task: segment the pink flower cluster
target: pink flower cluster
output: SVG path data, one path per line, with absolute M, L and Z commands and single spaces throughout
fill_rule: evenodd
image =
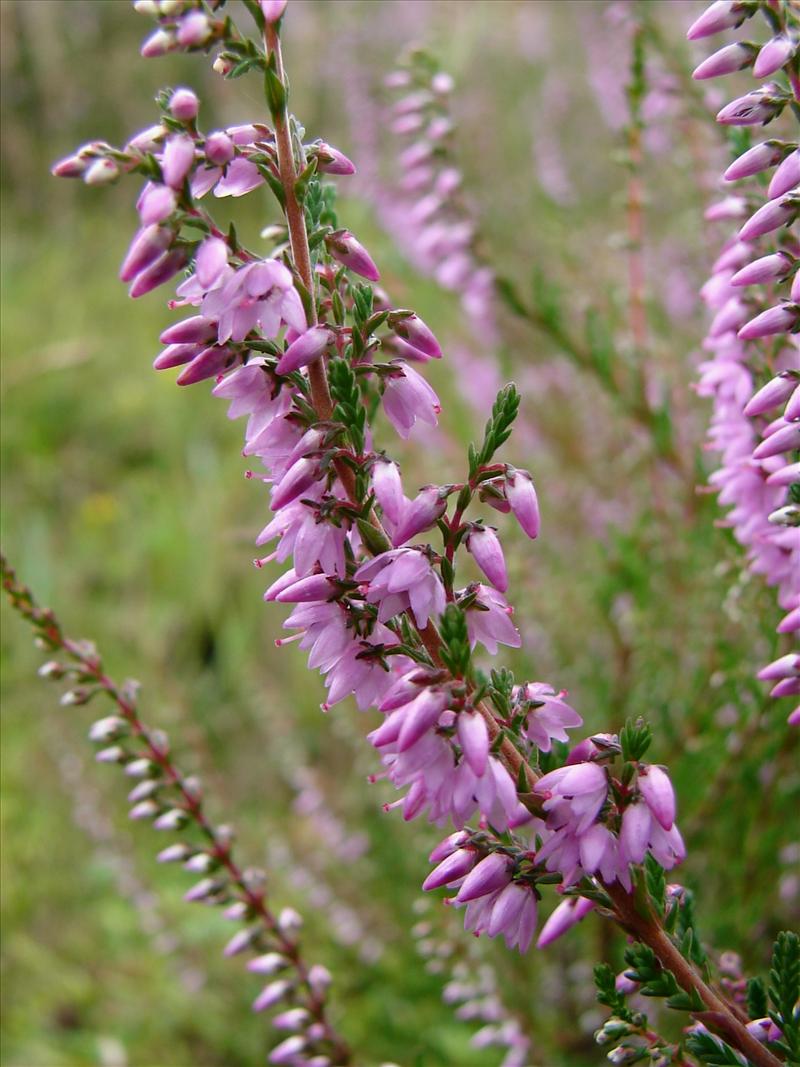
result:
M 740 192 L 727 195 L 705 212 L 709 220 L 736 221 L 737 231 L 725 244 L 701 295 L 714 314 L 704 346 L 711 358 L 701 364 L 698 391 L 715 401 L 708 445 L 722 456 L 722 465 L 711 478 L 721 503 L 730 507 L 727 520 L 746 552 L 750 569 L 778 588 L 778 601 L 786 613 L 778 626 L 779 633 L 796 634 L 800 629 L 800 345 L 796 334 L 800 328 L 800 245 L 792 227 L 800 212 L 800 149 L 795 140 L 767 139 L 745 150 L 726 169 L 723 180 L 736 183 L 756 177 Z M 800 94 L 793 63 L 799 42 L 788 24 L 761 47 L 745 41 L 724 46 L 699 64 L 693 76 L 701 80 L 728 74 L 750 67 L 759 79 L 787 71 L 792 92 L 773 80 L 721 108 L 716 120 L 725 126 L 761 126 L 790 113 Z M 703 38 L 742 23 L 756 11 L 757 5 L 717 0 L 694 23 L 688 33 L 690 39 Z M 773 683 L 773 697 L 800 695 L 800 652 L 786 653 L 759 672 L 759 678 Z M 774 167 L 765 195 L 757 178 Z M 790 714 L 789 722 L 800 725 L 800 706 Z
M 631 869 L 650 853 L 664 869 L 671 869 L 685 857 L 685 847 L 675 822 L 675 797 L 669 778 L 661 767 L 639 763 L 632 783 L 613 777 L 606 761 L 619 751 L 614 739 L 600 737 L 578 744 L 565 765 L 539 778 L 533 790 L 542 801 L 543 819 L 526 814 L 525 821 L 509 824 L 514 831 L 513 846 L 497 837 L 493 830 L 463 831 L 450 835 L 431 853 L 430 861 L 437 864 L 422 886 L 428 891 L 444 886 L 459 890 L 450 903 L 465 907 L 465 929 L 492 937 L 502 934 L 508 946 L 525 952 L 531 943 L 537 923 L 538 881 L 550 881 L 549 875 L 559 873 L 563 891 L 586 880 L 617 881 L 630 893 L 633 887 Z M 538 947 L 545 947 L 582 919 L 594 906 L 593 899 L 570 895 L 555 909 L 540 933 Z M 524 838 L 517 829 L 525 824 Z
M 575 747 L 564 765 L 536 780 L 540 753 L 557 765 L 554 742 L 562 746 L 581 719 L 560 693 L 542 683 L 515 684 L 509 672 L 494 673 L 491 687 L 472 667 L 472 651 L 481 644 L 490 655 L 521 643 L 506 596 L 509 575 L 495 527 L 463 516 L 476 500 L 514 518 L 532 540 L 541 528 L 537 495 L 529 473 L 493 458 L 510 433 L 520 400 L 512 386 L 499 393 L 480 448 L 470 446 L 468 478 L 461 484 L 428 485 L 408 496 L 397 464 L 372 447 L 370 419 L 380 408 L 402 438 L 422 423 L 435 426 L 440 407 L 435 391 L 412 365 L 443 357 L 434 333 L 412 310 L 392 308 L 386 295 L 362 283 L 379 280 L 377 264 L 350 231 L 339 227 L 319 175 L 351 175 L 355 168 L 343 154 L 323 141 L 289 146 L 307 182 L 294 216 L 287 201 L 303 184 L 286 178 L 287 118 L 271 103 L 275 128 L 259 123 L 203 134 L 196 95 L 184 89 L 162 97 L 162 121 L 118 151 L 97 143 L 57 165 L 56 174 L 89 179 L 99 163 L 147 178 L 137 205 L 141 223 L 120 271 L 135 298 L 184 273 L 170 306 L 194 312 L 165 330 L 155 368 L 181 367 L 178 385 L 213 380 L 213 394 L 227 402 L 229 418 L 247 418 L 243 454 L 261 466 L 247 474 L 268 486 L 272 516 L 256 540 L 274 549 L 256 564 L 289 564 L 265 592 L 265 599 L 292 606 L 284 627 L 308 654 L 309 667 L 320 670 L 327 689 L 325 711 L 351 695 L 360 709 L 377 708 L 384 719 L 368 736 L 383 764 L 382 776 L 403 794 L 395 804 L 408 820 L 420 815 L 457 831 L 435 854 L 441 862 L 425 886 L 458 884 L 468 928 L 526 950 L 536 929 L 539 881 L 596 889 L 596 878 L 632 889 L 631 869 L 649 853 L 668 868 L 684 856 L 669 781 L 662 770 L 627 760 L 628 778 L 614 779 L 606 764 L 622 751 L 615 739 L 601 734 Z M 290 231 L 290 252 L 281 226 L 273 256 L 254 255 L 232 233 L 219 230 L 202 201 L 207 194 L 241 196 L 263 184 L 277 191 Z M 428 96 L 449 89 L 439 78 L 423 98 L 408 97 L 396 113 L 396 134 L 427 124 Z M 303 1051 L 316 1040 L 290 1011 L 286 1027 L 298 1031 L 273 1053 L 273 1062 L 312 1063 Z M 157 10 L 162 32 L 179 36 L 183 22 L 199 10 L 188 4 Z M 457 584 L 458 550 L 467 549 L 487 581 Z M 275 977 L 257 1000 L 258 1009 L 274 1006 L 291 992 L 284 977 Z M 448 248 L 453 286 L 463 290 L 472 274 L 457 247 Z M 285 4 L 263 0 L 259 9 L 270 39 Z M 517 849 L 498 849 L 493 833 L 514 835 L 521 826 L 532 836 Z M 258 956 L 250 968 L 272 976 L 281 962 Z M 480 822 L 480 845 L 464 827 L 473 816 Z M 441 543 L 415 540 L 432 530 Z M 425 169 L 425 152 L 407 171 Z

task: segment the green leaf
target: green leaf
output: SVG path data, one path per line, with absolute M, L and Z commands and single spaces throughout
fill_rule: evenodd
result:
M 619 738 L 624 761 L 638 762 L 646 752 L 650 745 L 652 738 L 652 731 L 649 725 L 640 717 L 635 721 L 628 719 L 620 732 Z
M 277 73 L 275 56 L 273 52 L 266 66 L 264 87 L 267 104 L 274 121 L 282 118 L 285 112 L 287 100 L 287 93 L 284 85 Z
M 447 606 L 440 623 L 440 632 L 443 645 L 441 652 L 442 660 L 454 676 L 459 677 L 469 676 L 471 659 L 469 640 L 465 612 L 457 605 L 452 603 Z
M 686 1041 L 688 1051 L 707 1067 L 727 1067 L 732 1064 L 736 1067 L 747 1067 L 747 1061 L 741 1057 L 723 1041 L 719 1038 L 707 1032 L 699 1031 L 689 1035 Z
M 767 1014 L 767 993 L 765 984 L 762 978 L 756 977 L 748 980 L 747 985 L 747 1011 L 750 1019 L 757 1019 L 764 1018 Z
M 769 1000 L 774 1010 L 770 1015 L 782 1031 L 784 1040 L 793 1057 L 800 1057 L 800 1015 L 796 1014 L 796 1005 L 800 997 L 800 938 L 795 932 L 783 931 L 778 936 L 774 944 L 768 990 Z

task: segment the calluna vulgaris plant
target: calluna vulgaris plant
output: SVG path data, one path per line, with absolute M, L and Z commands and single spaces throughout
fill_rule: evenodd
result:
M 280 42 L 287 0 L 244 0 L 256 33 L 241 31 L 219 0 L 136 0 L 135 9 L 157 21 L 141 52 L 147 58 L 183 50 L 213 56 L 214 69 L 228 79 L 251 73 L 264 81 L 266 111 L 244 124 L 206 132 L 195 93 L 184 88 L 159 95 L 159 121 L 119 149 L 95 141 L 56 165 L 54 174 L 100 185 L 134 173 L 145 180 L 136 202 L 140 223 L 119 273 L 134 298 L 178 280 L 170 307 L 187 313 L 162 333 L 156 370 L 178 369 L 179 386 L 208 381 L 233 418 L 246 417 L 244 454 L 255 466 L 248 476 L 268 486 L 271 516 L 256 539 L 269 553 L 255 563 L 287 566 L 263 596 L 290 608 L 281 645 L 297 642 L 324 679 L 326 712 L 349 697 L 384 716 L 369 736 L 381 769 L 374 774 L 400 795 L 384 804 L 408 821 L 422 816 L 445 831 L 422 887 L 428 893 L 445 887 L 468 932 L 503 939 L 510 950 L 544 949 L 592 912 L 617 925 L 629 941 L 621 976 L 602 963 L 594 971 L 599 1001 L 612 1012 L 595 1037 L 613 1063 L 776 1065 L 800 1058 L 800 940 L 787 932 L 776 942 L 769 984 L 754 979 L 743 996 L 718 983 L 695 930 L 693 895 L 666 877 L 685 857 L 669 773 L 645 759 L 653 736 L 642 718 L 565 745 L 583 719 L 555 686 L 475 666 L 475 650 L 519 645 L 501 536 L 486 515 L 510 516 L 533 541 L 541 530 L 533 477 L 504 456 L 520 401 L 514 384 L 499 390 L 481 441 L 471 446 L 458 480 L 411 489 L 391 455 L 373 446 L 373 424 L 384 417 L 404 440 L 421 424 L 436 426 L 440 400 L 417 368 L 444 355 L 433 331 L 413 310 L 393 305 L 370 253 L 338 219 L 332 178 L 354 174 L 354 163 L 327 141 L 309 139 L 290 111 Z M 747 149 L 725 173 L 737 181 L 777 166 L 765 196 L 760 185 L 711 209 L 714 218 L 749 218 L 725 249 L 703 294 L 715 310 L 702 386 L 716 400 L 711 442 L 723 452 L 723 467 L 714 479 L 753 567 L 779 587 L 786 633 L 800 627 L 800 416 L 797 347 L 781 340 L 800 327 L 796 270 L 800 248 L 787 229 L 800 210 L 800 156 L 793 140 L 774 139 Z M 40 644 L 55 655 L 42 673 L 71 681 L 64 702 L 81 705 L 105 691 L 116 708 L 90 728 L 101 762 L 116 763 L 133 780 L 131 816 L 182 836 L 158 855 L 202 877 L 185 899 L 223 905 L 240 928 L 224 950 L 269 979 L 253 1007 L 278 1010 L 272 1022 L 282 1035 L 269 1060 L 312 1067 L 352 1062 L 355 1056 L 329 1022 L 326 1005 L 330 974 L 300 954 L 296 911 L 271 912 L 262 874 L 238 866 L 229 830 L 205 817 L 199 784 L 176 769 L 165 734 L 141 723 L 133 688 L 110 680 L 93 646 L 71 640 L 4 564 L 4 584 L 14 607 L 33 624 Z M 800 27 L 793 5 L 762 0 L 718 0 L 688 31 L 692 39 L 726 29 L 762 12 L 775 35 L 763 47 L 743 42 L 723 47 L 694 72 L 700 78 L 753 66 L 755 75 L 774 80 L 720 111 L 721 123 L 755 126 L 800 110 L 796 52 Z M 400 162 L 409 194 L 436 185 L 413 209 L 433 269 L 469 303 L 491 278 L 469 252 L 469 233 L 446 220 L 447 200 L 460 182 L 457 171 L 433 169 L 412 142 Z M 277 213 L 266 258 L 214 222 L 209 197 L 242 197 L 261 186 L 272 192 Z M 448 135 L 436 102 L 452 85 L 439 73 L 421 90 L 406 73 L 393 81 L 409 93 L 394 106 L 394 133 L 409 136 L 426 123 L 430 140 Z M 681 1041 L 663 1039 L 629 997 L 635 993 L 660 999 L 686 1019 Z M 508 1066 L 528 1063 L 528 1041 L 504 1008 L 475 1004 L 465 1014 L 503 1022 Z M 779 696 L 798 692 L 799 657 L 788 654 L 762 671 Z M 474 992 L 454 968 L 449 998 L 471 1004 Z M 485 579 L 466 583 L 459 572 L 467 552 Z M 539 902 L 554 893 L 561 901 L 540 926 Z M 760 420 L 780 407 L 784 414 L 765 427 Z

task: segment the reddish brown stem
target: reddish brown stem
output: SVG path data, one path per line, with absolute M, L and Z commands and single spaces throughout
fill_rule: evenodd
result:
M 749 1033 L 737 1010 L 714 991 L 673 943 L 653 912 L 644 915 L 638 910 L 634 898 L 616 883 L 603 883 L 603 887 L 613 902 L 616 921 L 627 931 L 653 951 L 663 967 L 672 972 L 681 988 L 690 993 L 695 991 L 707 1009 L 702 1012 L 693 1012 L 696 1018 L 718 1034 L 730 1045 L 744 1054 L 755 1067 L 781 1067 L 781 1061 Z

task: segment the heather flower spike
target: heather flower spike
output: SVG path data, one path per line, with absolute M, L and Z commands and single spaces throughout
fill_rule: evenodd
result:
M 567 894 L 539 935 L 542 945 L 554 940 L 594 908 L 637 936 L 690 1006 L 760 1067 L 760 1044 L 667 933 L 679 928 L 659 877 L 685 857 L 667 770 L 641 761 L 651 736 L 640 721 L 562 748 L 582 719 L 558 691 L 540 681 L 518 685 L 511 671 L 481 665 L 502 646 L 520 647 L 500 531 L 488 526 L 473 509 L 477 500 L 512 515 L 531 540 L 541 532 L 538 499 L 531 475 L 496 454 L 507 446 L 520 403 L 513 385 L 499 390 L 481 443 L 470 445 L 460 481 L 429 484 L 409 499 L 392 457 L 374 449 L 374 422 L 384 417 L 402 438 L 436 425 L 442 402 L 420 371 L 444 352 L 432 329 L 415 313 L 366 283 L 380 280 L 379 268 L 355 235 L 339 223 L 330 177 L 353 173 L 352 161 L 319 138 L 304 145 L 302 125 L 289 117 L 281 41 L 287 0 L 245 4 L 259 33 L 246 44 L 231 18 L 218 18 L 216 6 L 162 2 L 151 11 L 159 24 L 142 48 L 146 56 L 219 45 L 213 69 L 236 78 L 244 55 L 264 83 L 265 102 L 252 123 L 205 133 L 198 99 L 186 89 L 165 97 L 164 132 L 117 151 L 99 143 L 59 164 L 56 171 L 96 184 L 134 173 L 145 181 L 137 205 L 141 226 L 121 270 L 136 297 L 176 279 L 170 305 L 184 316 L 164 332 L 157 367 L 181 366 L 178 385 L 209 381 L 231 417 L 242 417 L 249 478 L 267 485 L 271 513 L 257 540 L 277 543 L 260 565 L 276 562 L 264 599 L 288 606 L 281 646 L 294 642 L 324 679 L 327 711 L 347 698 L 382 717 L 369 735 L 382 784 L 400 794 L 383 806 L 408 821 L 422 816 L 448 834 L 433 852 L 425 892 L 449 888 L 468 930 L 526 952 L 535 936 L 540 901 L 555 883 Z M 793 246 L 753 249 L 753 243 L 791 223 L 800 208 L 788 163 L 774 198 L 747 219 L 751 199 L 735 196 L 712 211 L 712 222 L 741 224 L 734 259 L 706 291 L 715 313 L 709 350 L 797 329 L 795 296 L 784 294 L 794 263 L 749 264 L 768 255 L 794 257 Z M 442 204 L 462 184 L 458 169 L 433 166 L 453 128 L 440 109 L 453 84 L 441 77 L 420 88 L 408 82 L 390 120 L 398 138 L 426 130 L 425 138 L 402 151 L 406 190 L 421 193 L 409 215 L 428 240 L 437 278 L 475 307 L 487 308 L 495 282 L 472 255 L 469 219 L 432 230 Z M 232 958 L 253 951 L 248 967 L 267 978 L 253 1010 L 278 1009 L 279 1029 L 298 1029 L 271 1050 L 272 1063 L 345 1064 L 349 1056 L 323 1014 L 328 973 L 301 965 L 296 949 L 301 917 L 289 906 L 265 922 L 264 944 L 249 944 L 247 932 L 227 943 Z M 799 423 L 788 398 L 783 413 L 760 434 L 762 445 L 726 455 L 722 481 L 730 495 L 744 495 L 755 552 L 769 544 L 771 573 L 788 613 L 797 608 L 789 579 L 794 548 L 785 537 L 792 505 L 783 486 L 767 485 L 762 459 L 790 467 Z M 745 69 L 752 63 L 775 78 L 720 111 L 723 125 L 767 123 L 787 110 L 791 98 L 775 63 L 792 64 L 787 35 L 775 29 L 768 46 L 728 45 L 698 69 L 700 78 Z M 264 898 L 229 861 L 228 837 L 178 858 L 203 877 L 185 894 L 192 902 L 222 903 L 233 885 L 247 888 L 242 902 L 259 916 Z M 213 220 L 215 198 L 247 195 L 255 189 L 270 199 L 272 253 L 254 252 Z M 130 761 L 112 723 L 95 728 L 131 777 L 143 783 L 170 776 L 167 749 L 155 743 Z M 187 786 L 182 800 L 137 793 L 137 812 L 165 833 L 187 829 L 199 809 Z M 738 25 L 756 11 L 755 0 L 720 1 L 693 23 L 688 35 L 695 40 Z M 782 656 L 763 669 L 764 680 L 789 691 L 798 681 L 795 658 Z M 766 169 L 790 157 L 785 143 L 769 144 L 743 167 Z M 737 270 L 750 288 L 769 282 L 776 290 L 770 310 L 729 281 Z M 720 398 L 726 420 L 741 420 L 756 383 L 748 381 L 746 394 Z M 491 584 L 475 583 L 461 572 L 467 551 Z M 79 687 L 69 691 L 78 706 L 92 696 Z M 752 474 L 760 495 L 740 484 Z

